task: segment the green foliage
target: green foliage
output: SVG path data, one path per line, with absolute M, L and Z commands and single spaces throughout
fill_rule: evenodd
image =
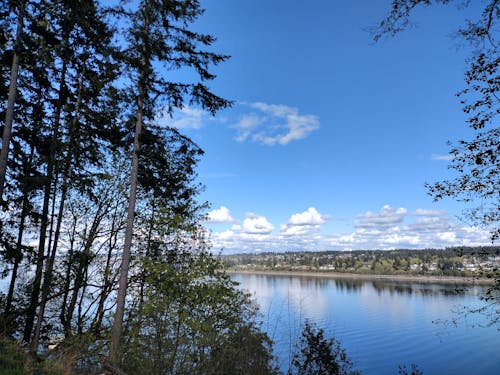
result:
M 32 367 L 41 373 L 53 365 L 65 372 L 93 373 L 102 368 L 102 357 L 115 351 L 116 345 L 108 345 L 109 309 L 117 305 L 122 313 L 126 306 L 123 367 L 131 373 L 274 373 L 270 339 L 259 328 L 256 308 L 221 270 L 222 264 L 205 250 L 205 240 L 199 224 L 205 204 L 195 199 L 201 188 L 196 181 L 196 165 L 203 152 L 196 144 L 176 130 L 155 125 L 157 119 L 187 105 L 196 105 L 213 114 L 218 110 L 230 106 L 231 102 L 212 93 L 207 83 L 216 77 L 209 70 L 229 57 L 212 52 L 213 36 L 194 31 L 189 27 L 204 12 L 198 0 L 160 0 L 120 1 L 110 10 L 106 1 L 35 1 L 1 2 L 0 7 L 0 97 L 5 103 L 13 55 L 19 54 L 19 78 L 6 189 L 0 221 L 0 255 L 3 259 L 1 272 L 12 275 L 8 293 L 1 301 L 1 330 L 21 334 L 34 352 L 51 338 L 64 339 L 43 365 Z M 138 180 L 137 201 L 130 205 L 128 240 L 133 233 L 133 265 L 130 279 L 122 277 L 119 288 L 123 297 L 129 281 L 131 295 L 115 304 L 116 277 L 120 255 L 116 248 L 125 241 L 123 223 L 127 214 L 126 200 L 129 189 L 123 181 L 130 180 L 123 171 L 134 169 L 131 180 Z M 2 354 L 15 353 L 1 359 L 10 372 L 24 373 L 25 354 L 2 345 Z M 192 79 L 180 81 L 171 72 L 180 69 L 194 71 Z M 123 162 L 132 148 L 133 137 L 135 168 Z M 23 34 L 18 43 L 14 38 L 17 28 Z
M 4 338 L 0 338 L 0 375 L 23 375 L 27 373 L 28 367 L 28 361 L 26 356 L 18 346 L 12 341 Z
M 393 267 L 393 262 L 390 260 L 384 259 L 384 260 L 377 261 L 379 260 L 373 262 L 372 268 L 375 274 L 393 274 L 395 270 L 395 267 Z
M 254 269 L 289 270 L 303 270 L 327 272 L 331 271 L 367 274 L 400 275 L 419 275 L 473 277 L 490 277 L 495 271 L 499 264 L 500 247 L 490 246 L 486 247 L 461 247 L 442 249 L 405 250 L 405 249 L 388 251 L 372 250 L 310 252 L 269 253 L 228 255 L 223 258 L 227 265 L 236 269 L 246 269 L 250 267 Z
M 352 370 L 352 362 L 338 341 L 333 338 L 325 339 L 323 329 L 317 329 L 308 322 L 306 322 L 303 330 L 301 339 L 299 343 L 300 352 L 293 355 L 291 374 L 302 375 L 355 375 L 360 373 Z
M 139 258 L 134 266 L 140 268 L 141 282 L 132 286 L 132 295 L 136 304 L 127 311 L 129 315 L 125 323 L 124 341 L 122 353 L 122 368 L 129 373 L 144 372 L 150 374 L 202 374 L 243 373 L 267 374 L 274 373 L 271 352 L 271 343 L 268 337 L 260 331 L 256 319 L 256 308 L 245 294 L 238 290 L 227 274 L 219 270 L 222 264 L 209 252 L 171 251 L 162 259 Z
M 60 375 L 67 374 L 67 372 L 61 370 L 59 364 L 49 360 L 42 360 L 36 361 L 21 347 L 17 343 L 10 339 L 0 337 L 0 375 Z

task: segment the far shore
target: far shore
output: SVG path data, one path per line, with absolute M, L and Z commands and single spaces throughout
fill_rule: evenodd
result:
M 261 270 L 256 269 L 248 270 L 229 269 L 227 272 L 230 274 L 249 274 L 275 276 L 311 277 L 338 279 L 365 280 L 377 280 L 401 282 L 437 283 L 450 284 L 465 284 L 490 285 L 494 283 L 494 279 L 482 277 L 464 277 L 448 276 L 426 275 L 403 275 L 399 274 L 393 275 L 367 274 L 315 271 Z

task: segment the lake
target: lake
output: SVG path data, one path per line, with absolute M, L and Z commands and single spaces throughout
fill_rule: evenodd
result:
M 232 279 L 240 283 L 240 287 L 250 292 L 261 308 L 264 329 L 274 341 L 274 347 L 281 369 L 285 371 L 289 368 L 290 355 L 300 336 L 302 325 L 306 319 L 324 329 L 327 337 L 334 337 L 339 340 L 353 361 L 355 368 L 365 374 L 398 374 L 398 366 L 415 363 L 425 375 L 436 374 L 500 374 L 500 332 L 497 327 L 481 327 L 488 322 L 487 318 L 476 315 L 460 319 L 455 325 L 452 321 L 459 317 L 455 312 L 464 306 L 480 306 L 479 296 L 486 290 L 485 286 L 418 283 L 397 281 L 340 279 L 281 275 L 233 274 Z

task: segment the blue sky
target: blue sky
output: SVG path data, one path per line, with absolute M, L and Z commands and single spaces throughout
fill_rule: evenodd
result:
M 198 30 L 215 35 L 218 39 L 213 50 L 233 56 L 230 60 L 214 69 L 218 77 L 210 85 L 215 93 L 235 101 L 235 106 L 212 117 L 197 108 L 186 108 L 168 121 L 199 144 L 206 152 L 199 166 L 200 181 L 207 186 L 200 199 L 209 201 L 212 206 L 206 226 L 210 230 L 214 248 L 226 252 L 414 248 L 488 244 L 488 233 L 456 218 L 464 206 L 450 199 L 434 203 L 423 185 L 450 175 L 446 167 L 447 142 L 471 136 L 455 93 L 464 87 L 463 75 L 469 50 L 459 47 L 452 35 L 466 17 L 474 18 L 481 9 L 479 0 L 466 10 L 441 6 L 419 8 L 412 19 L 416 25 L 397 36 L 374 44 L 367 29 L 380 21 L 389 9 L 390 0 L 320 0 L 307 2 L 295 0 L 204 0 L 206 12 L 194 26 Z

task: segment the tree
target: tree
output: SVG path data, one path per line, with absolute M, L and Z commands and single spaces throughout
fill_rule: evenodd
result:
M 338 341 L 333 338 L 328 339 L 324 338 L 324 333 L 323 329 L 317 329 L 308 322 L 306 322 L 302 332 L 302 336 L 299 343 L 300 353 L 294 354 L 292 362 L 293 371 L 289 373 L 300 375 L 355 375 L 360 373 L 352 370 L 352 362 Z
M 141 138 L 144 126 L 154 119 L 161 104 L 168 114 L 172 114 L 175 108 L 182 108 L 188 97 L 191 104 L 198 104 L 213 114 L 219 109 L 229 106 L 230 102 L 211 93 L 204 83 L 216 77 L 207 70 L 211 64 L 217 64 L 225 60 L 227 56 L 201 50 L 197 46 L 209 46 L 215 41 L 214 37 L 189 30 L 187 26 L 203 13 L 198 0 L 178 1 L 143 0 L 133 5 L 131 9 L 125 9 L 127 2 L 116 12 L 124 17 L 126 26 L 123 31 L 125 43 L 122 53 L 122 58 L 131 79 L 130 94 L 136 100 L 134 117 L 135 127 L 133 144 L 128 213 L 120 273 L 117 302 L 110 344 L 110 361 L 117 362 L 124 313 L 135 212 Z M 171 69 L 193 68 L 199 77 L 199 81 L 191 83 L 173 81 L 166 73 Z
M 12 134 L 12 129 L 14 114 L 14 108 L 16 100 L 19 63 L 19 54 L 21 46 L 21 41 L 23 33 L 24 21 L 25 1 L 21 1 L 9 5 L 17 9 L 17 21 L 15 39 L 13 43 L 12 60 L 10 75 L 10 80 L 8 94 L 8 102 L 5 117 L 2 135 L 2 148 L 0 151 L 0 201 L 2 200 L 5 182 L 7 168 L 7 164 L 11 138 Z
M 457 173 L 456 178 L 425 185 L 435 200 L 452 197 L 465 202 L 473 202 L 477 206 L 465 212 L 467 218 L 473 223 L 489 229 L 492 243 L 500 237 L 500 128 L 497 123 L 500 112 L 500 35 L 497 30 L 500 25 L 500 0 L 486 0 L 480 17 L 475 20 L 469 20 L 458 29 L 457 36 L 470 47 L 472 52 L 468 62 L 468 68 L 465 74 L 465 88 L 457 93 L 463 106 L 463 110 L 468 117 L 467 123 L 476 132 L 471 140 L 461 140 L 455 145 L 449 143 L 451 147 L 450 154 L 452 158 L 449 168 Z M 375 42 L 385 35 L 395 35 L 408 27 L 412 11 L 418 6 L 425 5 L 457 3 L 465 8 L 472 3 L 468 1 L 450 0 L 393 0 L 390 12 L 372 32 Z M 493 270 L 485 275 L 492 278 L 496 281 L 483 298 L 486 304 L 478 309 L 465 308 L 466 313 L 491 313 L 490 324 L 496 324 L 500 321 L 497 307 L 500 300 L 500 270 Z
M 61 126 L 60 140 L 54 137 L 59 146 L 50 157 L 54 159 L 54 173 L 56 177 L 54 183 L 53 202 L 57 201 L 58 206 L 56 216 L 54 216 L 54 202 L 51 214 L 51 226 L 54 232 L 48 247 L 36 326 L 31 344 L 33 349 L 37 347 L 43 320 L 46 302 L 52 282 L 54 263 L 58 248 L 62 222 L 64 218 L 66 198 L 71 187 L 85 193 L 85 185 L 93 183 L 87 177 L 90 164 L 96 169 L 101 165 L 100 158 L 104 153 L 98 142 L 110 143 L 109 137 L 111 128 L 110 119 L 114 119 L 113 107 L 104 109 L 95 99 L 103 99 L 106 104 L 108 85 L 116 78 L 115 65 L 109 60 L 111 31 L 107 24 L 101 21 L 102 13 L 93 0 L 85 0 L 76 5 L 71 2 L 61 4 L 59 19 L 55 17 L 60 23 L 60 44 L 63 67 L 68 64 L 68 76 L 61 75 L 64 80 L 59 90 L 67 90 L 69 98 L 65 100 L 64 116 Z M 59 199 L 55 198 L 59 191 Z M 67 46 L 71 44 L 71 51 Z
M 31 49 L 32 55 L 23 59 L 20 83 L 20 113 L 26 112 L 26 125 L 20 125 L 13 137 L 14 151 L 33 151 L 37 157 L 38 181 L 36 189 L 41 195 L 41 209 L 35 273 L 33 281 L 23 337 L 26 342 L 32 340 L 32 347 L 36 349 L 43 319 L 46 300 L 52 283 L 53 266 L 59 244 L 60 227 L 64 218 L 66 196 L 71 189 L 77 189 L 83 194 L 91 183 L 90 174 L 98 169 L 105 149 L 104 145 L 109 145 L 111 136 L 110 115 L 113 108 L 105 97 L 111 82 L 115 79 L 114 66 L 110 58 L 110 30 L 101 20 L 100 10 L 93 0 L 87 0 L 76 3 L 63 1 L 31 3 L 25 12 L 28 25 L 24 44 Z M 31 340 L 36 316 L 35 333 Z
M 500 78 L 498 69 L 500 64 L 500 37 L 497 29 L 500 21 L 500 0 L 487 0 L 479 19 L 467 22 L 458 29 L 457 36 L 471 47 L 472 54 L 468 62 L 469 66 L 465 74 L 465 88 L 456 95 L 461 98 L 463 110 L 468 116 L 468 125 L 476 131 L 473 139 L 460 141 L 451 148 L 450 154 L 452 158 L 449 168 L 457 172 L 457 177 L 426 185 L 430 194 L 437 200 L 447 197 L 451 197 L 467 202 L 477 203 L 476 207 L 466 212 L 468 218 L 473 222 L 490 229 L 492 242 L 500 237 L 500 129 L 496 120 L 500 112 Z M 471 2 L 455 0 L 393 0 L 390 12 L 373 31 L 373 37 L 376 42 L 385 35 L 394 36 L 409 26 L 412 11 L 420 5 L 445 4 L 457 3 L 463 7 L 470 6 Z
M 220 270 L 222 266 L 219 260 L 205 250 L 190 248 L 187 241 L 183 246 L 176 241 L 175 247 L 167 244 L 172 240 L 157 242 L 156 254 L 146 257 L 141 255 L 133 265 L 133 274 L 145 276 L 132 278 L 130 292 L 133 302 L 129 307 L 123 333 L 122 368 L 128 373 L 146 372 L 153 374 L 228 374 L 241 373 L 270 374 L 274 373 L 269 337 L 261 332 L 256 322 L 256 310 L 246 295 L 237 289 L 227 274 Z

